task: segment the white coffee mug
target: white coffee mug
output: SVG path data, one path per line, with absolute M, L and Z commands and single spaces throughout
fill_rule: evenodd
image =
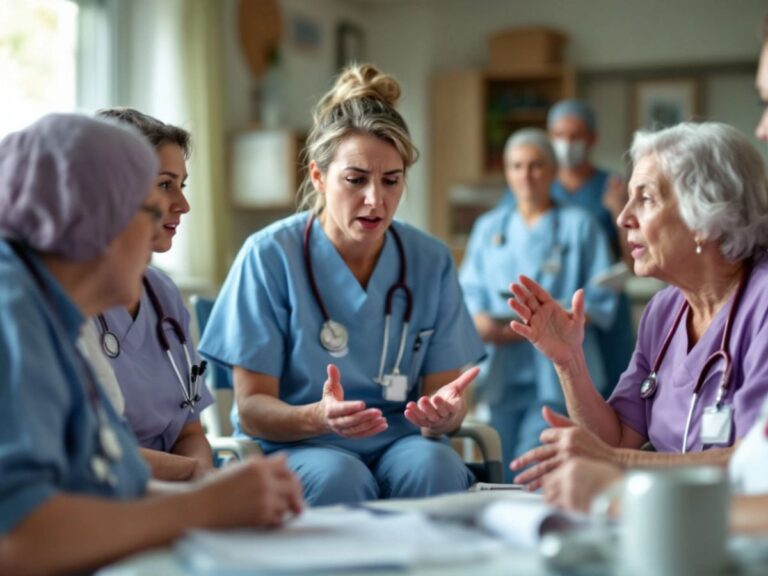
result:
M 659 470 L 630 470 L 623 481 L 613 486 L 595 501 L 592 512 L 604 516 L 610 502 L 618 497 L 620 502 L 618 555 L 615 560 L 620 574 L 630 576 L 696 576 L 721 574 L 727 564 L 727 543 L 729 490 L 726 473 L 723 469 L 705 466 Z

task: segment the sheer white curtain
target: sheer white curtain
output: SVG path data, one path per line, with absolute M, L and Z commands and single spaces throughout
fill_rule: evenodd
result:
M 155 255 L 154 262 L 172 275 L 181 288 L 191 290 L 211 290 L 223 276 L 222 263 L 226 249 L 215 230 L 226 230 L 224 203 L 224 151 L 221 115 L 220 9 L 216 0 L 134 0 L 127 2 L 109 0 L 115 49 L 115 104 L 131 106 L 165 121 L 188 129 L 192 134 L 192 155 L 188 168 L 190 174 L 187 193 L 192 210 L 183 220 L 172 249 L 169 253 Z

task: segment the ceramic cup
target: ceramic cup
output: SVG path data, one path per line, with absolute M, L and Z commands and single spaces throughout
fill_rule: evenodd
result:
M 624 480 L 616 484 L 596 500 L 592 512 L 603 518 L 610 502 L 619 499 L 619 544 L 615 558 L 618 574 L 630 576 L 700 576 L 721 574 L 727 565 L 727 543 L 729 491 L 726 472 L 722 469 L 704 466 L 661 470 L 635 470 L 628 472 Z

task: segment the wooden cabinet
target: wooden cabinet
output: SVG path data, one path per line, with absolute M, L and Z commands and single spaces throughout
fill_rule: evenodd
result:
M 451 245 L 459 260 L 472 224 L 477 216 L 494 205 L 504 188 L 503 163 L 503 148 L 507 138 L 515 130 L 526 127 L 545 127 L 548 108 L 560 99 L 572 97 L 574 93 L 574 73 L 564 65 L 504 72 L 473 70 L 437 73 L 432 79 L 431 87 L 430 198 L 430 230 Z

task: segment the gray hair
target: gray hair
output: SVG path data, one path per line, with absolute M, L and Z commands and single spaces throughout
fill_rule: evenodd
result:
M 640 131 L 635 134 L 630 153 L 632 160 L 635 164 L 642 158 L 652 154 L 658 158 L 660 170 L 669 182 L 678 202 L 681 218 L 688 228 L 701 236 L 702 240 L 718 241 L 723 256 L 732 262 L 747 258 L 768 246 L 768 181 L 761 156 L 745 135 L 729 125 L 713 122 L 695 123 L 685 122 L 656 132 Z
M 504 156 L 505 162 L 508 155 L 513 148 L 524 146 L 532 146 L 541 150 L 544 154 L 551 165 L 557 167 L 557 161 L 556 156 L 548 135 L 546 131 L 538 128 L 526 128 L 515 131 L 507 140 L 504 149 Z
M 314 161 L 324 175 L 343 140 L 353 134 L 371 135 L 392 144 L 401 156 L 405 170 L 416 161 L 419 154 L 412 140 L 404 120 L 394 107 L 400 95 L 400 84 L 391 76 L 383 73 L 371 64 L 351 65 L 341 73 L 330 91 L 324 95 L 314 110 L 314 122 L 303 153 L 304 166 Z M 325 196 L 317 193 L 307 171 L 299 190 L 299 210 L 310 209 L 317 215 L 324 209 Z

